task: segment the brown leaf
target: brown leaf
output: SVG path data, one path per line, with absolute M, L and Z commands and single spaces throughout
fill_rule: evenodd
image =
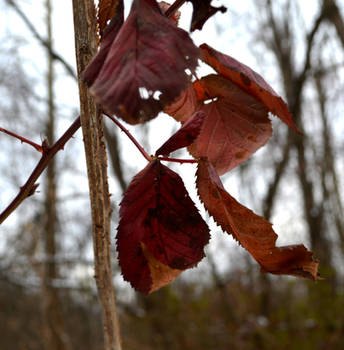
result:
M 98 18 L 99 34 L 102 39 L 103 37 L 103 32 L 106 26 L 108 21 L 112 19 L 115 14 L 116 10 L 116 6 L 120 5 L 123 9 L 123 0 L 99 0 L 98 9 Z
M 144 243 L 141 243 L 142 251 L 145 258 L 148 264 L 151 282 L 149 293 L 153 292 L 170 283 L 184 270 L 173 269 L 166 265 L 165 265 L 156 259 L 154 257 L 147 248 Z
M 247 66 L 231 57 L 215 50 L 206 44 L 202 44 L 201 47 L 202 51 L 202 55 L 201 59 L 216 70 L 220 74 L 230 80 L 248 93 L 260 100 L 271 113 L 277 116 L 290 127 L 297 132 L 299 132 L 293 122 L 292 117 L 285 102 L 282 99 L 260 75 Z
M 221 181 L 212 165 L 205 160 L 200 160 L 197 172 L 197 187 L 199 196 L 205 207 L 214 220 L 225 231 L 233 236 L 256 260 L 261 266 L 262 272 L 269 272 L 275 274 L 285 274 L 308 278 L 314 280 L 318 279 L 318 262 L 313 259 L 313 253 L 309 251 L 302 245 L 295 245 L 280 247 L 276 247 L 277 234 L 272 230 L 272 224 L 267 221 L 239 203 L 225 191 Z
M 201 105 L 198 100 L 195 91 L 193 84 L 189 83 L 187 87 L 179 96 L 176 100 L 169 104 L 164 107 L 164 112 L 168 114 L 174 118 L 174 119 L 183 123 L 189 119 L 195 112 L 201 108 Z
M 187 122 L 183 124 L 181 128 L 174 134 L 156 151 L 156 155 L 162 155 L 167 156 L 171 153 L 181 148 L 186 147 L 192 144 L 198 136 L 200 132 L 201 128 L 205 115 L 202 111 L 201 111 L 194 114 L 194 116 L 190 118 Z
M 259 100 L 243 91 L 230 81 L 220 76 L 214 75 L 210 75 L 203 78 L 194 84 L 198 99 L 201 101 L 215 98 L 214 101 L 204 105 L 202 109 L 206 116 L 202 126 L 200 134 L 197 139 L 189 148 L 190 153 L 195 157 L 206 157 L 213 165 L 220 175 L 225 173 L 242 163 L 244 161 L 258 149 L 265 144 L 272 134 L 272 129 L 266 108 Z
M 156 160 L 153 160 L 138 174 L 133 179 L 123 197 L 120 210 L 120 219 L 117 236 L 117 248 L 119 260 L 124 279 L 130 282 L 134 288 L 144 293 L 149 293 L 169 282 L 183 270 L 195 266 L 204 256 L 204 247 L 209 239 L 209 230 L 187 192 L 180 176 Z

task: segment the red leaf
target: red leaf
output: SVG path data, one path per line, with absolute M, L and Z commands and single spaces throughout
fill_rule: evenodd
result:
M 194 116 L 190 118 L 187 122 L 183 124 L 181 128 L 174 134 L 156 151 L 156 155 L 162 155 L 167 156 L 171 153 L 178 149 L 191 145 L 199 135 L 203 121 L 205 116 L 204 112 L 201 111 L 194 114 Z
M 124 20 L 124 15 L 123 0 L 119 0 L 115 8 L 115 13 L 112 19 L 109 24 L 105 29 L 102 34 L 103 35 L 100 50 L 97 55 L 93 57 L 93 58 L 88 65 L 81 75 L 82 79 L 86 82 L 88 86 L 92 85 L 96 79 L 100 71 L 100 69 L 103 65 L 106 59 L 112 44 L 116 37 L 123 24 Z
M 115 15 L 116 11 L 116 6 L 120 6 L 121 7 L 123 12 L 123 0 L 99 0 L 98 9 L 98 18 L 99 34 L 102 39 L 103 35 L 103 32 L 105 27 L 106 27 L 108 20 L 112 19 Z
M 293 122 L 292 117 L 285 102 L 282 99 L 266 82 L 260 75 L 245 65 L 231 57 L 223 54 L 215 50 L 206 44 L 201 44 L 202 54 L 202 60 L 216 70 L 220 74 L 229 79 L 248 93 L 254 96 L 262 102 L 270 112 L 277 116 L 290 127 L 297 132 L 299 132 Z
M 192 3 L 193 7 L 193 13 L 191 27 L 191 31 L 197 30 L 195 29 L 201 30 L 206 21 L 217 12 L 219 11 L 223 13 L 227 11 L 226 7 L 222 6 L 218 8 L 210 5 L 211 1 L 212 0 L 187 0 Z
M 178 28 L 164 16 L 155 0 L 134 0 L 130 14 L 113 42 L 103 65 L 98 67 L 99 74 L 91 86 L 90 91 L 97 100 L 109 114 L 116 114 L 130 124 L 142 123 L 155 117 L 162 108 L 162 104 L 157 95 L 161 92 L 164 96 L 164 101 L 170 102 L 176 99 L 181 92 L 186 88 L 188 80 L 184 69 L 194 70 L 197 64 L 197 59 L 199 55 L 199 49 L 194 45 L 187 32 Z M 100 49 L 98 56 L 102 54 Z
M 239 88 L 230 81 L 217 75 L 210 75 L 195 83 L 195 88 L 198 97 L 201 101 L 215 97 L 218 99 L 203 106 L 202 110 L 206 115 L 200 134 L 197 139 L 189 148 L 190 153 L 195 157 L 207 157 L 220 175 L 225 173 L 245 161 L 249 156 L 266 143 L 272 133 L 271 123 L 268 117 L 268 113 L 263 104 L 254 97 L 248 94 Z
M 277 234 L 272 230 L 272 224 L 267 221 L 239 203 L 226 192 L 215 170 L 209 162 L 202 160 L 199 163 L 197 174 L 197 187 L 199 196 L 210 215 L 212 215 L 216 223 L 225 231 L 233 236 L 257 261 L 261 266 L 262 272 L 269 272 L 275 274 L 285 274 L 299 276 L 315 280 L 318 279 L 318 262 L 313 260 L 313 253 L 309 251 L 302 245 L 296 245 L 280 247 L 276 247 Z
M 194 113 L 200 109 L 201 105 L 198 100 L 195 91 L 193 84 L 189 83 L 187 87 L 173 103 L 165 106 L 164 111 L 166 113 L 173 117 L 174 119 L 183 123 L 189 119 Z
M 157 160 L 153 160 L 138 174 L 134 178 L 126 192 L 121 203 L 120 216 L 117 238 L 117 247 L 121 269 L 125 280 L 129 281 L 133 287 L 144 293 L 149 293 L 168 283 L 183 270 L 195 266 L 204 256 L 203 249 L 209 239 L 209 230 L 189 196 L 179 175 L 172 171 Z

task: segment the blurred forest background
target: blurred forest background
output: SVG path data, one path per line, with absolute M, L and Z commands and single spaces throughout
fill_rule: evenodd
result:
M 215 48 L 240 60 L 259 72 L 285 99 L 303 136 L 295 134 L 273 116 L 274 135 L 267 145 L 224 179 L 226 188 L 241 202 L 274 223 L 281 244 L 304 242 L 321 262 L 320 273 L 325 279 L 316 283 L 294 278 L 260 274 L 258 265 L 229 236 L 222 233 L 212 224 L 213 237 L 209 245 L 206 258 L 197 268 L 185 273 L 169 286 L 146 297 L 135 292 L 123 281 L 113 251 L 114 282 L 117 292 L 124 349 L 162 349 L 166 350 L 183 349 L 344 349 L 344 291 L 343 287 L 344 229 L 344 156 L 344 0 L 245 0 L 239 1 L 214 1 L 229 7 L 226 14 L 218 14 L 207 23 L 201 33 L 197 32 L 192 36 L 198 44 L 205 41 Z M 20 207 L 0 228 L 0 350 L 30 349 L 39 350 L 102 349 L 102 330 L 93 272 L 91 228 L 87 181 L 81 133 L 79 132 L 59 153 L 41 178 L 38 192 L 26 200 Z M 71 0 L 2 0 L 0 7 L 0 126 L 40 143 L 46 137 L 52 144 L 78 115 L 78 94 L 74 64 Z M 38 152 L 6 135 L 0 134 L 0 211 L 5 208 L 31 173 L 39 158 Z M 144 166 L 145 162 L 119 131 L 107 124 L 107 139 L 110 163 L 109 173 L 114 211 L 113 220 L 113 242 L 114 247 L 120 199 L 132 176 Z M 149 151 L 160 144 L 160 134 L 167 136 L 178 126 L 171 118 L 162 116 L 156 121 L 131 129 Z M 186 165 L 186 173 L 194 171 L 192 166 Z M 191 5 L 186 5 L 186 13 L 190 13 Z M 193 178 L 185 182 L 192 186 Z

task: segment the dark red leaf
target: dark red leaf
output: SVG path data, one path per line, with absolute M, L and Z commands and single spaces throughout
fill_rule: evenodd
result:
M 129 281 L 133 287 L 144 293 L 149 293 L 168 283 L 173 279 L 183 270 L 195 266 L 204 256 L 203 250 L 209 239 L 209 230 L 189 196 L 179 175 L 172 171 L 157 160 L 153 160 L 138 174 L 134 178 L 125 194 L 121 203 L 120 220 L 117 236 L 117 247 L 121 269 L 125 280 Z
M 220 74 L 230 80 L 248 93 L 254 96 L 262 102 L 270 112 L 277 116 L 290 127 L 294 130 L 299 132 L 293 122 L 292 117 L 285 102 L 282 99 L 267 83 L 260 75 L 245 65 L 231 57 L 215 50 L 206 44 L 201 44 L 202 54 L 202 60 L 216 70 Z
M 193 43 L 187 32 L 177 27 L 163 15 L 155 0 L 134 0 L 130 13 L 116 38 L 112 43 L 104 64 L 98 67 L 99 73 L 96 79 L 90 87 L 90 92 L 109 114 L 116 114 L 130 124 L 137 124 L 154 118 L 163 107 L 158 95 L 162 93 L 165 102 L 169 103 L 176 99 L 187 86 L 188 81 L 185 69 L 195 70 L 200 51 Z M 98 55 L 102 54 L 101 49 Z
M 200 111 L 195 113 L 187 122 L 183 124 L 181 128 L 174 134 L 156 151 L 156 155 L 162 155 L 167 156 L 178 149 L 191 145 L 199 135 L 203 121 L 205 116 L 204 112 Z
M 191 27 L 191 31 L 197 30 L 195 29 L 201 30 L 206 21 L 217 12 L 219 11 L 223 13 L 227 11 L 226 7 L 222 6 L 217 8 L 218 7 L 211 6 L 211 0 L 186 0 L 192 3 L 193 7 L 193 13 Z
M 124 21 L 124 15 L 123 0 L 119 0 L 115 9 L 116 11 L 112 19 L 108 25 L 103 32 L 103 38 L 98 54 L 93 58 L 84 71 L 81 76 L 88 86 L 92 85 L 97 77 L 106 59 L 112 44 L 116 37 Z
M 315 280 L 318 279 L 318 262 L 313 259 L 313 253 L 309 251 L 302 245 L 296 245 L 280 247 L 276 247 L 277 234 L 272 230 L 272 224 L 267 221 L 239 203 L 225 191 L 221 181 L 215 170 L 210 163 L 205 160 L 200 160 L 197 172 L 197 187 L 199 196 L 210 215 L 212 215 L 216 223 L 225 231 L 233 236 L 256 260 L 261 266 L 262 272 L 269 272 L 275 274 L 285 274 L 299 276 Z
M 165 106 L 164 111 L 166 113 L 173 117 L 174 119 L 183 123 L 189 119 L 193 114 L 201 108 L 201 105 L 198 100 L 195 91 L 193 84 L 189 83 L 187 87 L 180 95 L 177 99 L 170 104 Z
M 210 75 L 203 78 L 194 85 L 199 100 L 201 101 L 215 98 L 214 101 L 204 105 L 201 110 L 206 114 L 201 131 L 197 139 L 189 148 L 190 153 L 195 157 L 206 157 L 213 165 L 220 175 L 234 168 L 243 162 L 259 148 L 264 145 L 272 134 L 272 129 L 267 110 L 261 102 L 238 87 L 230 81 L 220 76 L 214 75 Z

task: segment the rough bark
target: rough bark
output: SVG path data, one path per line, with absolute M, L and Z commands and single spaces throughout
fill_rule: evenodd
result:
M 118 316 L 116 309 L 115 294 L 112 281 L 110 239 L 110 226 L 111 210 L 108 187 L 107 174 L 107 159 L 104 138 L 103 120 L 98 108 L 89 94 L 86 86 L 80 78 L 79 83 L 81 118 L 89 183 L 92 220 L 95 267 L 95 277 L 102 311 L 104 326 L 104 341 L 106 350 L 121 350 Z M 95 53 L 97 48 L 96 19 L 96 11 L 93 0 L 73 0 L 73 7 L 78 77 Z

